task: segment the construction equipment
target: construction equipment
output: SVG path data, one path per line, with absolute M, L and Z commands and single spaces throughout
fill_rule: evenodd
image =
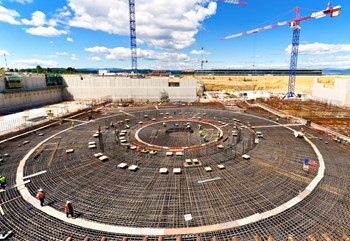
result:
M 204 53 L 204 49 L 202 46 L 201 51 L 201 69 L 203 69 L 203 65 L 204 63 L 208 63 L 208 60 L 204 60 L 203 57 Z
M 8 70 L 8 66 L 6 57 L 6 53 L 2 54 L 4 55 L 5 65 L 5 70 Z
M 300 17 L 300 8 L 296 7 L 290 11 L 296 11 L 296 16 L 294 19 L 270 25 L 244 32 L 228 36 L 222 39 L 225 40 L 246 35 L 260 32 L 269 29 L 281 26 L 288 25 L 293 29 L 292 47 L 291 52 L 290 68 L 289 75 L 288 92 L 284 97 L 291 98 L 296 97 L 295 92 L 295 84 L 297 64 L 299 44 L 300 32 L 300 22 L 306 20 L 312 19 L 312 18 L 316 19 L 324 17 L 329 14 L 331 18 L 336 17 L 340 15 L 341 6 L 337 6 L 333 7 L 329 2 L 328 7 L 324 10 L 312 13 L 310 16 Z
M 131 53 L 132 71 L 135 73 L 137 73 L 137 54 L 136 35 L 136 31 L 135 12 L 135 0 L 129 0 L 129 12 L 130 30 L 130 37 L 131 49 Z

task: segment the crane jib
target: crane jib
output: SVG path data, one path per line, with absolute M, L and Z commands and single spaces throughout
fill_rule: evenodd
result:
M 298 26 L 301 21 L 307 20 L 313 18 L 317 19 L 318 18 L 324 17 L 325 15 L 330 14 L 331 18 L 336 17 L 340 15 L 341 6 L 331 7 L 330 6 L 325 10 L 313 13 L 311 15 L 303 17 L 298 17 L 294 19 L 276 23 L 274 24 L 251 30 L 242 32 L 222 38 L 222 40 L 225 40 L 245 35 L 261 32 L 261 31 L 281 26 L 287 25 L 287 24 L 293 27 Z M 222 1 L 226 2 L 230 0 L 222 0 Z

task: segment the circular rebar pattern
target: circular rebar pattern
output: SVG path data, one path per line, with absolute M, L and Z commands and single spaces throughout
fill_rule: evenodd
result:
M 156 123 L 147 123 L 140 127 L 135 133 L 135 139 L 140 143 L 133 143 L 139 145 L 145 144 L 149 147 L 153 147 L 159 150 L 164 149 L 171 149 L 169 148 L 180 150 L 191 148 L 198 148 L 205 145 L 210 145 L 223 135 L 223 131 L 217 126 L 211 123 L 203 121 L 193 121 L 193 119 L 188 119 L 183 118 L 179 119 L 162 121 L 152 120 Z
M 316 174 L 311 169 L 308 173 L 302 170 L 303 159 L 306 157 L 318 163 L 316 155 L 308 144 L 304 140 L 295 138 L 290 131 L 280 127 L 273 127 L 270 122 L 233 112 L 198 108 L 176 108 L 177 113 L 186 119 L 205 111 L 212 121 L 222 128 L 226 141 L 221 140 L 220 145 L 209 145 L 202 149 L 184 151 L 184 156 L 165 156 L 164 152 L 153 155 L 147 153 L 139 153 L 120 143 L 115 131 L 121 131 L 126 127 L 110 123 L 129 118 L 132 126 L 128 133 L 127 140 L 131 143 L 139 121 L 144 121 L 145 113 L 151 118 L 161 119 L 158 110 L 142 110 L 130 113 L 133 117 L 119 113 L 75 128 L 48 141 L 31 156 L 25 166 L 23 177 L 47 169 L 47 173 L 30 178 L 31 182 L 27 186 L 31 195 L 35 197 L 36 191 L 41 186 L 47 193 L 46 203 L 62 214 L 65 200 L 72 200 L 80 220 L 86 220 L 129 227 L 178 228 L 196 227 L 227 222 L 270 210 L 286 202 L 297 195 L 307 187 Z M 311 233 L 332 232 L 341 236 L 343 232 L 349 231 L 347 219 L 350 206 L 342 201 L 348 198 L 347 179 L 343 178 L 334 179 L 335 175 L 345 177 L 349 166 L 344 162 L 350 153 L 331 143 L 324 147 L 324 141 L 311 139 L 318 146 L 323 146 L 320 150 L 325 158 L 326 165 L 325 178 L 316 191 L 292 208 L 273 217 L 240 227 L 200 234 L 204 241 L 214 236 L 225 239 L 235 236 L 247 239 L 255 235 L 265 236 L 272 235 L 278 240 L 284 239 L 291 234 L 301 237 Z M 96 238 L 102 235 L 115 239 L 118 235 L 105 232 L 101 233 L 67 224 L 48 216 L 39 209 L 27 209 L 28 205 L 19 197 L 16 188 L 1 194 L 5 201 L 17 198 L 2 205 L 5 213 L 2 228 L 10 227 L 16 231 L 15 240 L 32 240 L 39 226 L 44 238 L 35 240 L 47 240 L 49 236 L 61 239 L 72 233 L 77 237 L 88 235 Z M 44 138 L 32 135 L 29 144 L 20 146 L 6 163 L 9 183 L 14 183 L 15 169 L 25 153 Z M 104 154 L 109 157 L 108 161 L 102 162 L 93 155 L 101 151 L 98 138 L 92 137 L 101 125 Z M 138 165 L 139 169 L 135 172 L 115 167 L 122 162 Z M 255 131 L 261 131 L 264 136 L 256 146 L 252 130 L 243 126 L 255 126 Z M 12 149 L 25 139 L 7 143 L 0 147 L 1 155 L 6 148 Z M 202 165 L 189 167 L 185 167 L 185 159 L 198 159 Z M 57 129 L 65 128 L 64 125 L 46 131 L 45 136 L 49 136 L 49 132 L 57 134 Z M 89 141 L 96 141 L 96 149 L 88 149 Z M 249 161 L 241 159 L 242 153 L 248 153 L 251 158 Z M 168 168 L 169 174 L 159 174 L 160 167 Z M 183 173 L 176 175 L 172 173 L 173 168 L 181 168 Z M 191 214 L 193 220 L 185 221 L 184 214 Z M 142 240 L 141 236 L 129 235 L 134 240 Z M 337 149 L 338 156 L 333 156 L 331 147 Z M 66 154 L 66 149 L 74 148 L 74 153 Z M 232 130 L 238 130 L 238 136 L 232 136 Z M 20 216 L 16 217 L 15 212 L 23 209 Z M 205 167 L 212 167 L 212 172 L 206 172 Z M 342 170 L 338 170 L 338 163 L 343 163 Z M 174 236 L 166 236 L 165 239 L 173 240 Z M 193 240 L 193 235 L 182 238 Z M 218 168 L 219 163 L 224 165 L 225 169 Z M 22 224 L 31 222 L 33 227 Z M 331 157 L 332 163 L 328 166 L 327 162 Z M 337 216 L 326 216 L 335 212 Z M 219 121 L 230 125 L 220 125 Z

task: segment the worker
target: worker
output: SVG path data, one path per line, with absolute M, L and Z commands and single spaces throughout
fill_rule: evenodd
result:
M 126 129 L 130 129 L 130 125 L 126 124 L 125 127 Z
M 202 130 L 202 128 L 203 130 L 202 125 L 198 125 L 198 130 Z
M 199 135 L 202 136 L 203 134 L 203 130 L 199 130 Z
M 44 190 L 40 188 L 38 191 L 38 192 L 36 196 L 39 200 L 40 201 L 40 205 L 43 206 L 44 206 L 44 201 L 45 195 L 43 191 Z
M 164 122 L 162 123 L 164 127 L 166 127 L 166 123 Z
M 279 117 L 276 117 L 276 122 L 279 122 Z
M 7 182 L 7 178 L 4 176 L 0 176 L 0 185 L 1 189 L 5 189 Z
M 141 152 L 141 147 L 139 146 L 137 146 L 136 150 L 137 152 Z
M 65 205 L 65 211 L 67 218 L 68 218 L 70 214 L 72 218 L 74 217 L 73 212 L 73 207 L 71 202 L 69 201 L 67 201 Z
M 218 129 L 217 133 L 217 137 L 220 137 L 221 133 Z

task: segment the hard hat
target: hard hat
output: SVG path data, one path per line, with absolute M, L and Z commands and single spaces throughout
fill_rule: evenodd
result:
M 72 202 L 68 201 L 66 203 L 68 204 Z
M 41 192 L 44 190 L 41 188 L 40 187 L 38 191 Z

